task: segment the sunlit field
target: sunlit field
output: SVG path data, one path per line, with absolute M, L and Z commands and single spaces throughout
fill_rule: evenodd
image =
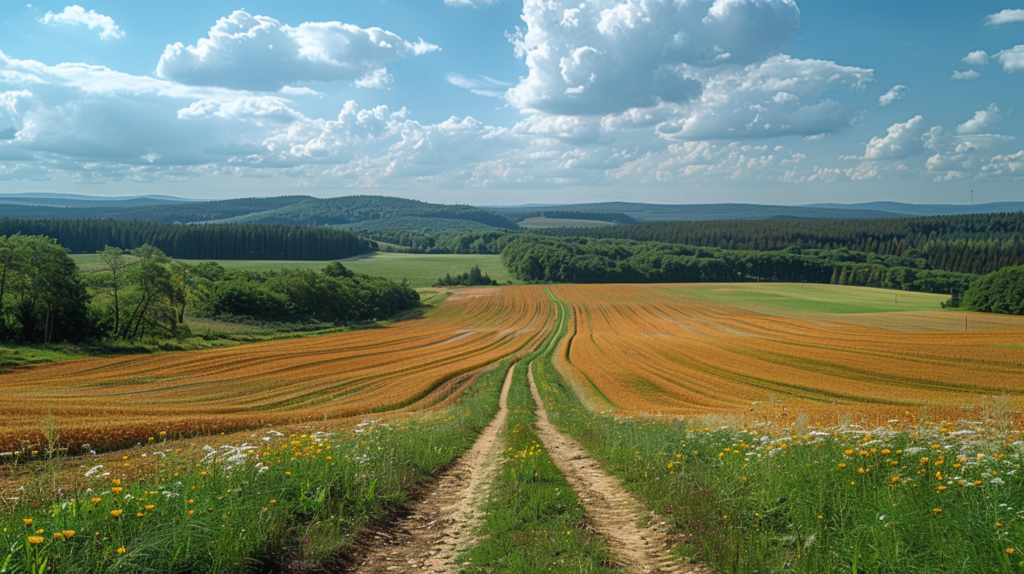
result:
M 397 323 L 392 327 L 202 351 L 74 360 L 0 374 L 0 399 L 5 416 L 0 432 L 0 452 L 42 451 L 44 418 L 51 417 L 59 427 L 63 444 L 75 453 L 129 446 L 162 432 L 171 437 L 203 435 L 288 422 L 335 419 L 370 412 L 403 408 L 421 410 L 441 402 L 464 382 L 455 380 L 515 353 L 544 331 L 549 305 L 541 289 L 534 287 L 461 290 L 424 317 Z
M 837 286 L 761 285 L 603 286 L 557 286 L 551 291 L 573 308 L 573 322 L 564 344 L 566 369 L 604 406 L 631 413 L 674 414 L 696 417 L 712 414 L 734 417 L 738 420 L 769 419 L 794 421 L 802 414 L 829 424 L 845 418 L 875 422 L 902 418 L 923 408 L 954 420 L 982 404 L 984 397 L 1006 395 L 1012 408 L 1020 408 L 1024 384 L 1024 352 L 1004 345 L 1024 340 L 1024 317 L 1002 317 L 994 326 L 989 318 L 972 313 L 971 330 L 963 331 L 963 313 L 948 313 L 960 331 L 935 331 L 930 327 L 940 296 Z M 892 308 L 900 309 L 900 331 L 871 326 L 875 317 L 884 318 Z

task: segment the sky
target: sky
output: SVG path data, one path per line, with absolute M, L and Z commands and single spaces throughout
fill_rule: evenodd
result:
M 219 0 L 179 0 L 173 3 L 85 0 L 81 3 L 0 1 L 0 193 L 53 192 L 99 195 L 165 194 L 204 199 L 302 194 L 323 197 L 366 193 L 481 205 L 607 201 L 793 204 L 889 200 L 916 203 L 970 203 L 972 189 L 977 203 L 1024 200 L 1024 93 L 1024 1 L 651 0 L 359 0 L 225 3 Z

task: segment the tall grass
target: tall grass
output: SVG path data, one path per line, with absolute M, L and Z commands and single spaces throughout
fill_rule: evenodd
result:
M 130 571 L 151 572 L 250 572 L 285 569 L 300 570 L 332 560 L 369 521 L 404 502 L 412 485 L 439 471 L 472 444 L 480 430 L 493 418 L 507 363 L 482 376 L 447 410 L 397 422 L 366 422 L 355 428 L 287 436 L 271 431 L 252 443 L 212 449 L 197 466 L 184 459 L 176 461 L 173 449 L 163 453 L 169 460 L 162 471 L 130 484 L 118 478 L 116 467 L 89 469 L 88 488 L 51 499 L 18 500 L 11 512 L 0 516 L 0 573 Z
M 996 412 L 986 420 L 921 423 L 910 429 L 889 427 L 867 429 L 858 426 L 791 428 L 781 432 L 712 426 L 689 420 L 619 417 L 587 411 L 551 363 L 551 348 L 535 362 L 535 378 L 552 422 L 582 442 L 589 452 L 626 485 L 648 508 L 666 517 L 671 529 L 683 539 L 678 552 L 727 573 L 782 572 L 823 573 L 1024 572 L 1024 482 L 1019 468 L 1023 445 Z

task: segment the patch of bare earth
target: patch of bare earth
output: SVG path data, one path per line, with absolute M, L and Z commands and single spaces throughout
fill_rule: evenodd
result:
M 361 574 L 370 574 L 404 572 L 425 572 L 440 573 L 457 572 L 458 568 L 454 561 L 457 555 L 474 541 L 473 530 L 482 518 L 480 510 L 486 496 L 486 489 L 498 471 L 504 443 L 498 438 L 508 416 L 507 397 L 515 366 L 508 371 L 500 396 L 498 413 L 474 444 L 453 466 L 442 474 L 432 488 L 412 504 L 407 515 L 393 526 L 365 538 L 366 554 L 356 561 L 351 571 Z
M 537 431 L 552 460 L 578 494 L 591 527 L 608 538 L 609 548 L 618 566 L 630 572 L 679 573 L 710 573 L 711 570 L 698 566 L 681 564 L 672 554 L 670 541 L 664 532 L 664 521 L 643 512 L 640 504 L 626 491 L 617 478 L 605 472 L 595 460 L 591 458 L 577 441 L 561 432 L 549 422 L 546 410 L 538 393 L 531 364 L 528 374 L 532 393 L 537 406 Z

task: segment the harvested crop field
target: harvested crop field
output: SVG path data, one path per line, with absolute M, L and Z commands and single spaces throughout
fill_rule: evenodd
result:
M 979 407 L 993 396 L 1008 396 L 1014 409 L 1024 405 L 1024 318 L 970 314 L 968 331 L 963 330 L 964 313 L 932 311 L 938 304 L 936 296 L 902 293 L 876 290 L 834 286 L 766 285 L 595 285 L 553 287 L 553 294 L 570 305 L 575 319 L 562 346 L 563 368 L 590 397 L 593 408 L 612 408 L 632 412 L 689 415 L 732 415 L 744 420 L 785 419 L 805 412 L 821 422 L 851 417 L 873 421 L 913 417 L 926 407 L 931 418 L 965 419 L 964 408 Z M 946 324 L 960 330 L 935 330 Z M 901 311 L 886 313 L 888 304 Z
M 46 419 L 51 415 L 64 443 L 106 449 L 133 444 L 164 432 L 169 436 L 202 435 L 273 424 L 332 419 L 371 412 L 402 409 L 422 411 L 443 402 L 479 370 L 521 350 L 548 332 L 552 304 L 542 289 L 533 286 L 498 289 L 460 290 L 423 317 L 400 322 L 389 327 L 204 351 L 78 360 L 18 369 L 0 375 L 0 407 L 5 422 L 0 430 L 0 451 L 18 450 L 39 439 Z

